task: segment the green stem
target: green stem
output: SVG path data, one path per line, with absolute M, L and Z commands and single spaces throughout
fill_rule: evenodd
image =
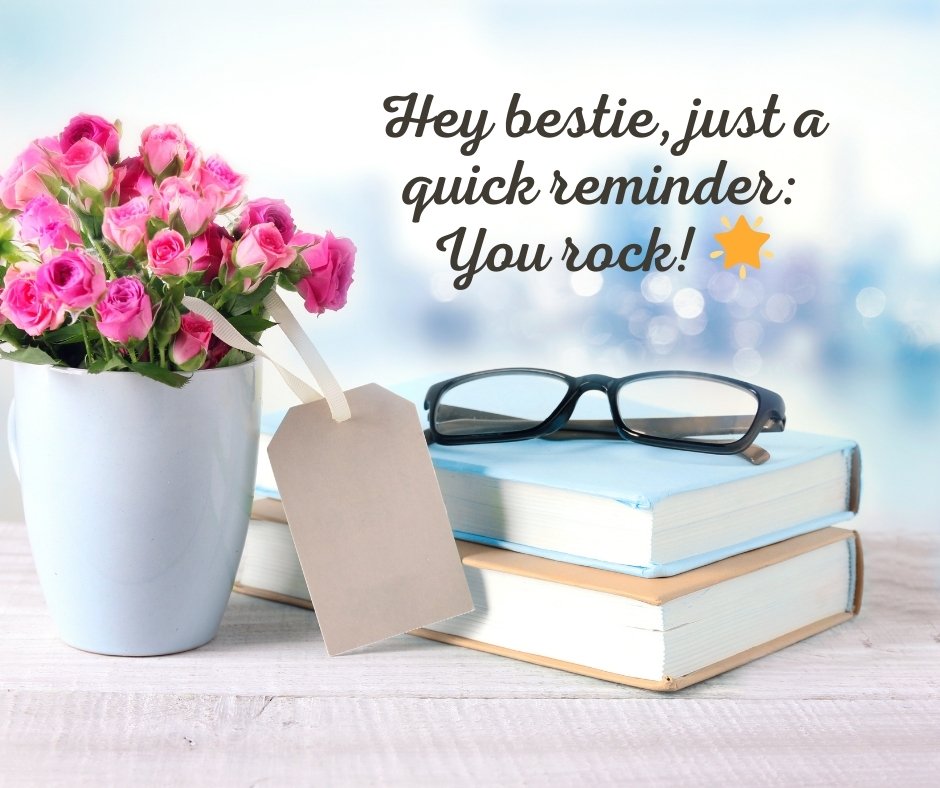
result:
M 87 329 L 87 325 L 85 321 L 81 319 L 82 336 L 86 352 L 86 367 L 93 362 L 93 353 L 90 342 Z
M 165 347 L 161 345 L 159 349 L 160 363 L 162 367 L 167 368 L 166 358 L 165 351 Z
M 103 355 L 106 360 L 109 360 L 112 356 L 110 344 L 108 339 L 103 334 L 99 333 L 98 336 L 101 342 Z M 91 319 L 97 323 L 99 316 L 93 307 L 91 310 Z
M 137 363 L 138 359 L 136 354 L 133 348 L 129 346 L 128 345 L 127 349 L 132 361 L 132 362 Z
M 148 341 L 148 358 L 151 363 L 155 361 L 154 346 L 153 334 L 152 331 L 148 333 L 147 339 Z
M 116 270 L 112 267 L 108 258 L 98 241 L 93 238 L 89 235 L 89 239 L 98 253 L 99 256 L 111 279 L 117 278 Z

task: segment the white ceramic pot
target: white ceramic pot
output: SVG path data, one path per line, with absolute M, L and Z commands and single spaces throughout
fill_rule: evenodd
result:
M 215 636 L 228 600 L 246 536 L 255 475 L 260 419 L 260 360 L 242 365 L 196 372 L 186 386 L 177 390 L 126 371 L 88 375 L 85 371 L 15 363 L 14 400 L 10 415 L 10 448 L 21 482 L 25 517 L 38 574 L 51 615 L 62 638 L 73 647 L 105 654 L 143 656 L 178 652 L 203 645 Z

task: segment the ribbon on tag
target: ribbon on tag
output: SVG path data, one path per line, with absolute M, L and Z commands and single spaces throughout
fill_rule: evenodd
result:
M 351 418 L 350 408 L 342 388 L 315 346 L 285 303 L 274 291 L 264 298 L 264 304 L 269 314 L 281 327 L 288 339 L 297 351 L 322 393 L 292 373 L 257 346 L 251 343 L 217 310 L 205 301 L 192 296 L 183 296 L 182 305 L 191 311 L 211 321 L 214 335 L 230 346 L 247 353 L 265 358 L 272 363 L 286 383 L 304 404 L 326 398 L 334 422 L 342 422 Z

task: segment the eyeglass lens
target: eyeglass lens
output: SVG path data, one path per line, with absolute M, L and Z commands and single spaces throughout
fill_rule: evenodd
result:
M 642 435 L 715 444 L 733 443 L 744 435 L 753 424 L 758 408 L 757 398 L 748 390 L 735 385 L 704 378 L 669 376 L 638 379 L 622 386 L 618 392 L 617 403 L 620 416 L 629 429 Z
M 517 432 L 532 428 L 542 423 L 559 405 L 568 391 L 568 383 L 556 377 L 529 373 L 512 373 L 480 377 L 462 383 L 444 392 L 435 411 L 436 427 L 440 434 L 450 436 L 462 436 Z
M 750 391 L 739 386 L 704 378 L 665 375 L 632 381 L 619 388 L 616 399 L 619 415 L 630 430 L 645 436 L 714 444 L 732 443 L 742 437 L 754 423 L 759 401 Z M 528 372 L 511 372 L 483 376 L 463 382 L 444 391 L 434 413 L 437 431 L 443 436 L 481 436 L 524 431 L 542 424 L 562 402 L 568 391 L 568 383 L 557 377 Z M 577 430 L 579 423 L 576 417 L 568 426 Z M 596 420 L 582 425 L 596 427 Z

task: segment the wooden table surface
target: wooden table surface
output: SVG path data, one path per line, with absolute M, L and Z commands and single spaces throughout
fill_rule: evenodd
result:
M 235 786 L 400 784 L 576 784 L 940 785 L 940 535 L 866 532 L 861 523 L 866 559 L 866 591 L 861 617 L 783 651 L 676 694 L 664 696 L 405 636 L 345 657 L 326 658 L 312 613 L 234 593 L 216 640 L 199 650 L 161 658 L 107 658 L 74 650 L 58 641 L 45 611 L 23 525 L 0 524 L 0 784 Z

